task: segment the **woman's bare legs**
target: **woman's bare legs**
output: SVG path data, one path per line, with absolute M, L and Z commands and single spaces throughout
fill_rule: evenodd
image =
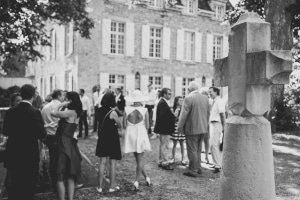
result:
M 65 200 L 65 189 L 64 182 L 62 181 L 57 181 L 57 185 L 58 199 L 61 200 Z
M 74 193 L 75 187 L 75 182 L 73 178 L 69 178 L 67 181 L 68 185 L 68 198 L 69 200 L 73 200 Z
M 185 156 L 184 151 L 184 141 L 182 140 L 179 141 L 181 149 L 181 153 L 182 159 L 180 160 L 184 161 L 184 154 Z
M 173 144 L 172 155 L 173 160 L 175 161 L 175 157 L 176 151 L 177 141 L 175 140 L 173 140 Z
M 110 159 L 110 188 L 113 189 L 115 188 L 115 172 L 116 160 L 112 159 Z
M 103 185 L 104 171 L 106 166 L 106 162 L 107 158 L 105 157 L 100 157 L 100 160 L 98 174 L 98 188 L 101 189 L 102 189 Z

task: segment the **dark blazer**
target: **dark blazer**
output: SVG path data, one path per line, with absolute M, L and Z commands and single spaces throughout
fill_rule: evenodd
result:
M 158 133 L 162 135 L 172 135 L 170 134 L 174 133 L 175 127 L 175 117 L 166 101 L 162 98 L 161 98 L 157 106 L 156 116 L 156 120 L 154 130 L 155 133 Z
M 3 132 L 8 138 L 6 147 L 7 151 L 8 157 L 5 163 L 8 168 L 13 167 L 22 166 L 35 164 L 39 162 L 39 152 L 38 139 L 42 139 L 46 137 L 46 132 L 44 128 L 44 124 L 42 120 L 41 112 L 33 107 L 28 103 L 22 101 L 17 107 L 11 108 L 6 112 L 3 125 Z
M 121 94 L 117 102 L 116 101 L 117 107 L 120 111 L 124 111 L 125 105 L 126 104 L 124 96 Z

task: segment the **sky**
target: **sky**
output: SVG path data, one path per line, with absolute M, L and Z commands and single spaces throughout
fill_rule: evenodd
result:
M 234 7 L 238 2 L 240 0 L 230 0 L 230 1 Z

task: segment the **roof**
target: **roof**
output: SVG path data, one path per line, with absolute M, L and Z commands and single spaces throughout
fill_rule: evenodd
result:
M 209 0 L 198 0 L 198 8 L 203 10 L 212 11 L 212 10 L 209 4 L 208 3 Z

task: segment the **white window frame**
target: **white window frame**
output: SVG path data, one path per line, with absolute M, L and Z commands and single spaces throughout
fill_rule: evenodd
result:
M 65 26 L 65 47 L 64 45 L 65 51 L 65 56 L 67 56 L 73 53 L 73 27 L 71 23 L 70 23 Z
M 123 91 L 125 88 L 125 75 L 115 74 L 109 74 L 109 88 L 112 89 L 121 88 Z
M 163 29 L 160 27 L 156 27 L 152 26 L 151 28 L 150 26 L 149 37 L 149 57 L 152 58 L 160 58 L 162 57 L 163 35 Z M 158 32 L 160 32 L 159 35 L 158 37 Z M 153 31 L 153 36 L 152 33 L 152 29 Z M 152 47 L 151 46 L 152 44 Z M 151 50 L 152 49 L 152 52 Z
M 189 31 L 184 31 L 184 39 L 183 44 L 184 42 L 183 49 L 183 60 L 186 61 L 195 61 L 195 32 Z
M 149 6 L 155 8 L 163 8 L 164 2 L 164 0 L 150 0 L 149 2 Z
M 186 8 L 185 12 L 188 14 L 192 14 L 193 15 L 197 13 L 197 5 L 198 5 L 196 0 L 186 0 Z
M 188 87 L 190 82 L 195 81 L 195 78 L 182 78 L 182 96 L 187 96 L 189 94 Z
M 223 36 L 219 35 L 214 35 L 213 38 L 213 60 L 214 62 L 217 58 L 218 59 L 222 58 L 223 52 Z M 220 39 L 219 41 L 217 40 Z
M 123 22 L 112 20 L 111 23 L 110 41 L 110 54 L 117 55 L 125 55 L 126 47 L 126 24 L 127 23 Z M 123 25 L 125 26 L 123 27 L 125 28 L 121 29 L 123 31 L 120 31 L 120 26 Z M 117 25 L 116 26 L 115 30 L 113 30 L 113 24 Z M 113 42 L 113 35 L 115 38 L 115 44 Z M 115 46 L 113 49 L 113 45 L 115 45 Z M 115 51 L 112 50 L 115 49 Z M 122 41 L 124 42 L 121 42 Z
M 153 83 L 152 84 L 153 89 L 155 90 L 160 89 L 162 89 L 163 77 L 161 76 L 149 76 L 149 82 Z
M 219 20 L 223 20 L 225 16 L 225 5 L 221 4 L 214 4 L 213 7 L 214 13 L 214 17 Z

